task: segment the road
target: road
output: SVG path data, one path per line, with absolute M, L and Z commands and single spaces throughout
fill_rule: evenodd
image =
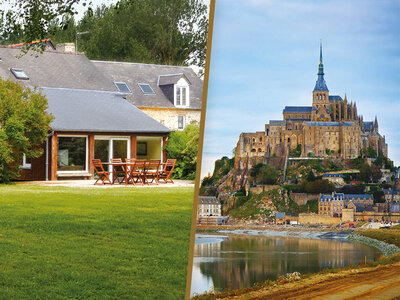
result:
M 338 299 L 346 300 L 355 299 L 393 299 L 400 296 L 400 263 L 387 266 L 381 266 L 378 268 L 370 268 L 363 272 L 354 274 L 351 270 L 344 273 L 346 274 L 321 275 L 317 275 L 298 282 L 285 284 L 281 286 L 268 289 L 263 289 L 224 299 L 297 299 L 325 299 L 323 300 Z

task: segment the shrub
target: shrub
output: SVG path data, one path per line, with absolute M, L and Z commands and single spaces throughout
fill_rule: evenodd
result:
M 16 83 L 9 81 L 4 81 L 0 79 L 0 182 L 5 183 L 18 176 L 20 163 L 24 154 L 29 158 L 36 158 L 42 155 L 43 151 L 40 146 L 45 142 L 50 127 L 49 125 L 53 118 L 45 112 L 48 107 L 47 99 L 41 93 L 31 89 L 23 87 Z
M 176 131 L 171 133 L 167 144 L 165 148 L 167 152 L 167 158 L 178 159 L 173 173 L 173 178 L 186 179 L 193 180 L 195 177 L 197 160 L 198 148 L 199 131 L 199 127 L 196 123 L 192 123 L 185 127 L 184 131 Z

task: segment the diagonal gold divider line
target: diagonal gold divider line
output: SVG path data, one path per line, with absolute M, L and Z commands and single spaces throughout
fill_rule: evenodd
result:
M 203 86 L 202 100 L 201 113 L 200 126 L 198 150 L 197 162 L 196 169 L 196 173 L 193 204 L 192 219 L 190 241 L 188 262 L 187 271 L 187 277 L 185 299 L 188 300 L 191 298 L 190 297 L 193 264 L 194 250 L 195 236 L 197 220 L 198 198 L 200 183 L 202 156 L 206 112 L 210 65 L 212 42 L 214 20 L 215 4 L 215 0 L 211 0 L 210 4 L 209 21 L 207 37 L 206 54 L 205 70 Z

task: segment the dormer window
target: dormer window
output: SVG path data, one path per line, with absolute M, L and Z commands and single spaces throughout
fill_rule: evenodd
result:
M 149 84 L 142 83 L 138 83 L 139 86 L 143 93 L 143 94 L 147 95 L 151 95 L 153 94 L 154 96 L 155 92 L 154 91 Z
M 114 82 L 114 83 L 117 88 L 119 92 L 127 94 L 131 94 L 131 91 L 125 82 Z
M 18 79 L 25 80 L 29 80 L 29 78 L 23 70 L 24 69 L 15 68 L 11 68 L 11 71 L 16 78 Z
M 175 95 L 174 100 L 174 105 L 178 107 L 189 107 L 189 86 L 186 80 L 182 78 L 174 86 L 175 93 L 173 94 Z

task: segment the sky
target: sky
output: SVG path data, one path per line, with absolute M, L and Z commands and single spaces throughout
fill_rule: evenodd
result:
M 376 115 L 378 119 L 379 132 L 387 138 L 390 159 L 400 166 L 400 0 L 360 0 L 352 1 L 342 0 L 328 1 L 270 0 L 217 0 L 215 11 L 203 151 L 202 178 L 213 171 L 215 160 L 224 156 L 233 157 L 232 151 L 236 145 L 241 132 L 263 131 L 265 124 L 272 120 L 282 119 L 282 111 L 285 105 L 310 106 L 312 103 L 312 91 L 317 79 L 320 39 L 322 39 L 325 78 L 330 94 L 343 96 L 346 92 L 348 101 L 356 101 L 358 114 L 363 115 L 365 121 L 373 121 Z

